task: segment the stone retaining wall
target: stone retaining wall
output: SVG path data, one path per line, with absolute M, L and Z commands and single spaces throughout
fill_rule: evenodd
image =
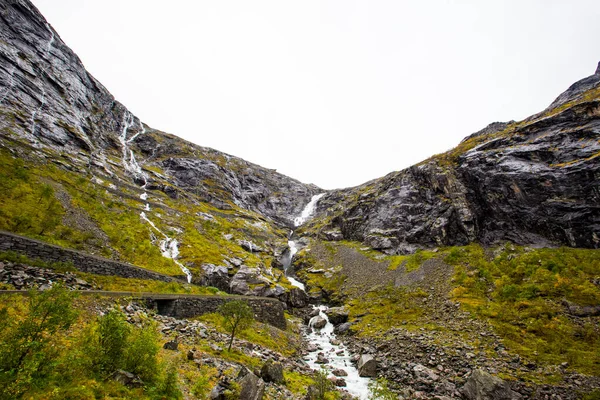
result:
M 178 279 L 129 264 L 115 261 L 73 250 L 53 245 L 40 241 L 0 230 L 0 251 L 14 251 L 18 253 L 23 254 L 32 259 L 40 259 L 46 262 L 71 262 L 76 269 L 82 272 L 91 273 L 101 275 L 111 275 L 130 278 L 157 280 L 166 282 L 177 281 Z
M 149 307 L 157 310 L 159 314 L 170 316 L 177 318 L 189 318 L 208 313 L 216 312 L 219 306 L 224 303 L 233 300 L 241 300 L 247 302 L 254 312 L 256 320 L 263 322 L 284 330 L 286 327 L 286 320 L 284 314 L 284 307 L 283 303 L 275 299 L 261 298 L 246 298 L 242 296 L 235 296 L 237 298 L 216 296 L 207 296 L 205 297 L 181 297 L 174 299 L 158 299 L 147 297 L 146 301 Z

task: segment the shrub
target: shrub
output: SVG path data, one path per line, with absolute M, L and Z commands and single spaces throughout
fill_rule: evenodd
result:
M 44 292 L 30 292 L 27 313 L 23 319 L 9 318 L 7 307 L 0 308 L 0 394 L 1 398 L 19 398 L 33 386 L 40 386 L 45 384 L 46 380 L 53 370 L 53 364 L 60 356 L 58 343 L 59 337 L 67 331 L 76 320 L 78 313 L 73 309 L 72 305 L 74 294 L 57 285 L 51 289 Z

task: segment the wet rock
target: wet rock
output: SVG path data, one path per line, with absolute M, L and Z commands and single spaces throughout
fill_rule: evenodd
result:
M 298 288 L 293 288 L 288 292 L 283 301 L 290 306 L 296 308 L 302 308 L 307 306 L 309 300 L 308 296 L 305 291 Z
M 368 354 L 362 354 L 359 359 L 357 366 L 358 368 L 359 376 L 364 377 L 375 377 L 377 374 L 377 363 L 375 359 L 372 355 Z
M 336 369 L 332 371 L 332 374 L 339 377 L 348 376 L 348 374 L 345 370 L 341 369 Z
M 319 330 L 325 327 L 327 323 L 327 320 L 324 318 L 320 316 L 316 316 L 312 318 L 310 322 L 310 326 L 315 329 Z
M 471 400 L 511 400 L 523 398 L 520 394 L 512 391 L 507 383 L 501 379 L 490 374 L 480 369 L 476 369 L 471 375 L 461 390 L 461 392 L 466 399 Z
M 338 325 L 347 322 L 349 314 L 348 310 L 343 307 L 333 307 L 326 310 L 325 313 L 328 317 L 329 321 L 334 325 Z
M 329 359 L 325 358 L 327 357 L 322 353 L 318 353 L 317 356 L 317 358 L 315 362 L 317 364 L 327 364 L 329 363 Z
M 338 377 L 329 377 L 331 378 L 327 378 L 337 387 L 346 387 L 347 385 L 345 379 Z

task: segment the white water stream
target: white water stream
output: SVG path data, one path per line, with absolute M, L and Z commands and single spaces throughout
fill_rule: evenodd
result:
M 336 339 L 333 326 L 325 313 L 328 307 L 324 305 L 312 306 L 319 311 L 319 316 L 327 321 L 326 325 L 321 329 L 317 329 L 312 326 L 317 319 L 317 315 L 309 321 L 309 328 L 304 338 L 317 349 L 308 353 L 305 359 L 308 365 L 314 370 L 325 370 L 330 378 L 334 370 L 344 370 L 348 375 L 342 377 L 346 383 L 345 389 L 352 395 L 362 400 L 369 399 L 369 379 L 360 377 L 358 371 L 351 361 L 351 355 L 344 345 Z M 292 230 L 288 243 L 289 249 L 283 260 L 284 273 L 291 284 L 305 291 L 305 285 L 298 281 L 292 276 L 293 272 L 292 264 L 293 258 L 298 250 L 296 242 L 292 240 L 294 232 Z M 294 224 L 297 228 L 308 221 L 314 212 L 317 204 L 324 193 L 313 196 L 298 218 L 294 218 Z M 322 364 L 317 362 L 320 354 L 329 362 Z
M 335 327 L 330 322 L 325 312 L 328 308 L 324 305 L 312 306 L 319 311 L 319 315 L 312 318 L 309 322 L 309 332 L 306 336 L 307 340 L 318 348 L 316 351 L 310 352 L 306 358 L 308 365 L 315 370 L 325 369 L 329 376 L 333 376 L 332 371 L 342 369 L 348 374 L 342 377 L 345 381 L 347 385 L 345 389 L 354 396 L 362 400 L 369 398 L 369 390 L 368 386 L 370 381 L 368 378 L 360 377 L 358 371 L 351 362 L 351 356 L 349 352 L 341 342 L 337 342 L 336 336 L 333 332 Z M 321 330 L 312 327 L 318 317 L 324 318 L 328 323 Z M 317 362 L 320 352 L 329 363 L 323 364 Z
M 119 139 L 122 146 L 122 160 L 125 170 L 129 172 L 137 179 L 143 181 L 141 188 L 145 190 L 140 196 L 140 200 L 148 201 L 148 193 L 146 192 L 147 178 L 146 174 L 136 160 L 134 152 L 129 148 L 129 144 L 138 136 L 145 133 L 146 130 L 142 122 L 140 121 L 141 130 L 130 138 L 127 138 L 127 130 L 132 127 L 135 121 L 131 114 L 127 113 L 124 116 L 122 133 Z M 146 212 L 150 212 L 150 204 L 146 203 L 144 209 L 139 216 L 150 225 L 155 230 L 164 237 L 159 243 L 159 246 L 162 256 L 173 260 L 176 264 L 186 276 L 188 283 L 191 283 L 192 275 L 189 269 L 177 260 L 179 254 L 178 243 L 177 239 L 169 237 L 154 224 L 148 217 Z

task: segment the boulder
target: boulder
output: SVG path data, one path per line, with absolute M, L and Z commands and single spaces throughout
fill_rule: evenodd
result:
M 315 329 L 319 330 L 325 327 L 327 323 L 326 319 L 318 315 L 318 316 L 313 317 L 309 322 L 309 326 Z
M 262 378 L 265 382 L 282 383 L 284 382 L 283 371 L 283 367 L 281 363 L 277 362 L 273 362 L 272 360 L 268 360 L 261 369 L 260 374 Z
M 339 377 L 344 376 L 348 376 L 348 374 L 345 370 L 341 369 L 336 369 L 332 371 L 332 373 L 333 375 Z
M 334 325 L 338 325 L 344 323 L 348 321 L 349 312 L 343 307 L 334 307 L 326 310 L 325 313 L 328 317 L 329 321 Z
M 433 370 L 424 366 L 420 364 L 417 364 L 417 365 L 413 367 L 413 371 L 416 377 L 432 382 L 438 381 L 439 377 Z
M 201 268 L 202 268 L 203 273 L 200 279 L 200 284 L 204 286 L 212 286 L 217 288 L 220 290 L 227 292 L 230 290 L 230 280 L 227 267 L 222 266 L 218 266 L 211 264 L 203 264 Z
M 230 281 L 230 293 L 236 294 L 261 296 L 270 286 L 270 282 L 268 279 L 261 275 L 259 269 L 251 268 L 245 265 L 242 265 Z M 255 287 L 253 289 L 249 288 L 251 284 Z
M 238 243 L 243 249 L 249 252 L 254 253 L 258 253 L 265 252 L 265 250 L 259 246 L 250 241 L 246 240 L 242 240 L 238 241 Z
M 372 355 L 366 354 L 362 354 L 359 359 L 357 366 L 358 368 L 359 376 L 364 377 L 375 377 L 377 372 L 377 363 L 375 359 Z
M 285 303 L 294 308 L 302 308 L 307 306 L 309 300 L 308 296 L 305 291 L 298 288 L 292 288 L 287 294 L 285 301 Z
M 239 399 L 248 400 L 261 400 L 264 395 L 265 386 L 265 382 L 260 378 L 250 371 L 246 370 L 244 374 L 240 371 L 241 378 L 238 374 L 238 382 L 240 389 Z
M 327 378 L 333 383 L 334 386 L 339 387 L 346 387 L 347 385 L 345 379 L 338 377 L 329 377 L 331 378 Z
M 521 395 L 518 393 L 511 390 L 507 382 L 480 369 L 476 369 L 470 376 L 461 390 L 464 397 L 469 400 L 504 400 L 521 399 Z
M 178 350 L 178 342 L 176 341 L 167 341 L 163 346 L 164 349 L 169 350 L 175 351 Z
M 347 322 L 339 325 L 334 328 L 334 332 L 337 334 L 344 334 L 351 333 L 350 328 L 352 325 L 351 323 Z

